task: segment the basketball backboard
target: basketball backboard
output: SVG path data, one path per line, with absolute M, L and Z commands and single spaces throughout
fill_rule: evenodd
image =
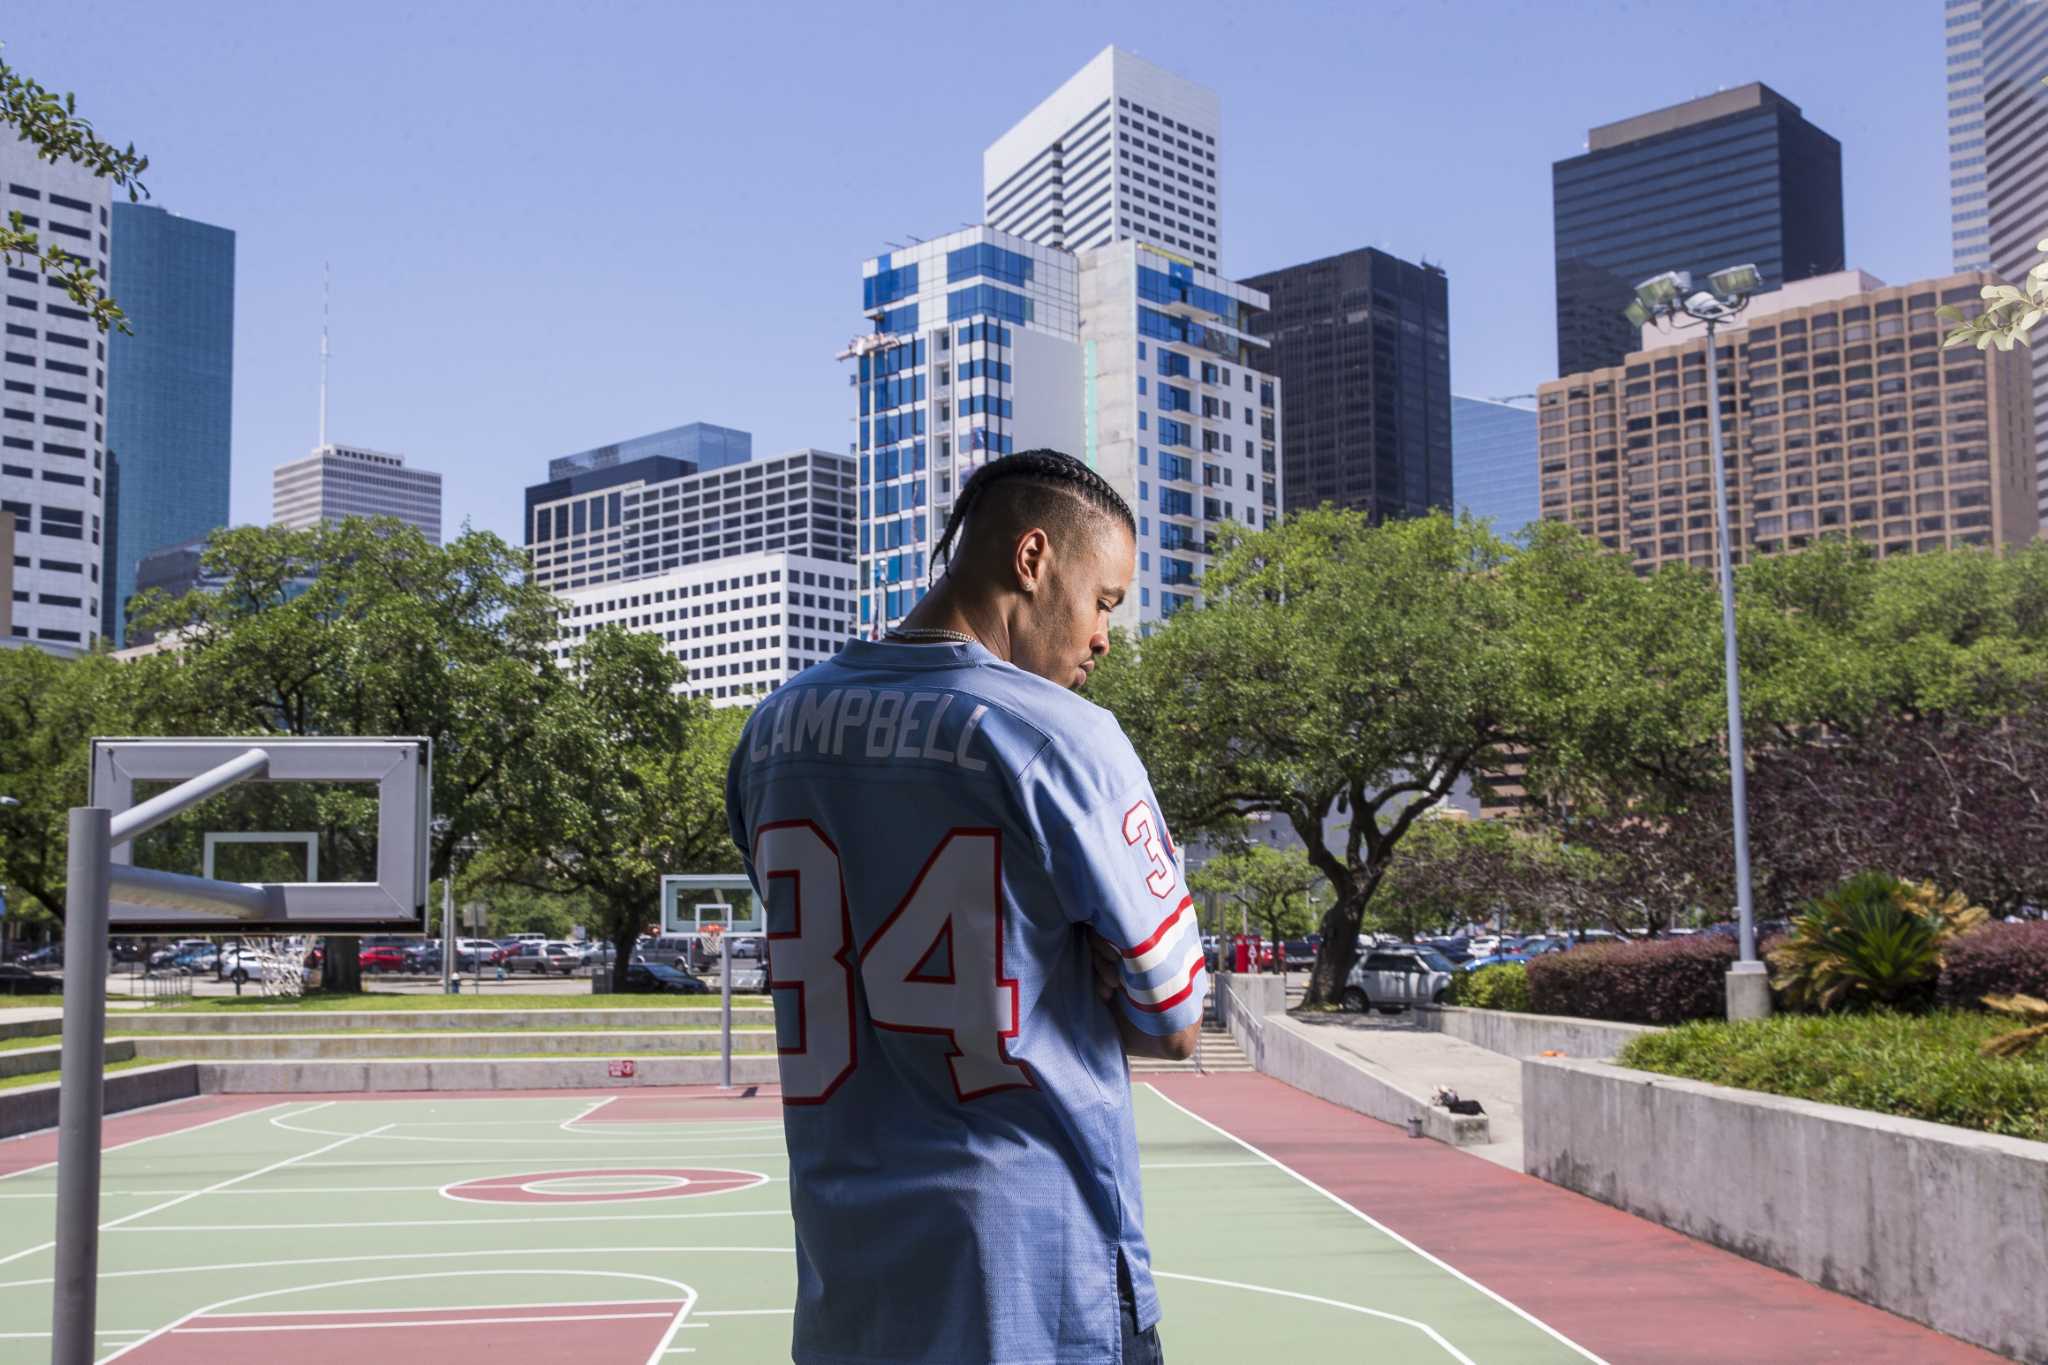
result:
M 199 801 L 183 801 L 176 812 L 145 820 L 141 836 L 113 843 L 109 926 L 119 934 L 214 929 L 299 932 L 424 931 L 431 794 L 431 742 L 423 738 L 359 739 L 251 737 L 245 738 L 112 738 L 93 741 L 90 802 L 109 809 L 118 825 L 130 811 L 140 820 L 156 789 L 186 783 L 240 763 L 244 771 L 217 784 Z M 191 875 L 210 867 L 221 843 L 308 842 L 307 881 L 232 882 Z M 324 820 L 309 833 L 279 834 L 271 822 L 282 805 L 296 822 Z M 279 789 L 294 783 L 312 788 L 319 799 L 291 802 Z M 318 880 L 320 863 L 329 861 L 331 881 Z
M 742 874 L 690 874 L 663 876 L 661 884 L 662 928 L 665 933 L 687 934 L 699 932 L 704 923 L 720 923 L 732 934 L 758 934 L 766 931 L 761 906 L 747 878 Z

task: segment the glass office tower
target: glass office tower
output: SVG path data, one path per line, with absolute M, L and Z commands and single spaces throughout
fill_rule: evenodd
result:
M 2018 284 L 2041 258 L 2035 248 L 2048 231 L 2048 89 L 2048 0 L 1948 0 L 1945 18 L 1954 269 L 1989 269 L 2005 282 Z M 2038 511 L 2048 520 L 2048 344 L 2037 330 L 2032 349 Z
M 228 522 L 231 436 L 234 298 L 236 237 L 233 231 L 177 216 L 157 207 L 116 201 L 112 206 L 112 292 L 129 317 L 133 334 L 110 333 L 106 434 L 110 462 L 102 628 L 117 644 L 124 642 L 126 603 L 135 590 L 137 566 L 153 551 L 202 538 Z
M 1251 277 L 1244 284 L 1270 298 L 1268 310 L 1250 315 L 1250 327 L 1270 348 L 1257 355 L 1256 364 L 1281 380 L 1287 395 L 1284 441 L 1286 507 L 1291 510 L 1330 504 L 1369 512 L 1375 522 L 1451 506 L 1453 484 L 1447 277 L 1437 266 L 1413 264 L 1376 249 L 1365 248 Z
M 1454 484 L 1458 510 L 1490 521 L 1496 534 L 1509 539 L 1540 517 L 1538 458 L 1538 419 L 1535 410 L 1502 402 L 1453 395 L 1451 409 Z
M 1637 283 L 1666 270 L 1688 270 L 1698 281 L 1720 266 L 1753 262 L 1761 271 L 1766 289 L 1845 268 L 1840 144 L 1802 116 L 1799 107 L 1759 82 L 1590 130 L 1586 153 L 1553 163 L 1558 372 L 1567 375 L 1619 364 L 1639 344 L 1636 332 L 1621 315 Z

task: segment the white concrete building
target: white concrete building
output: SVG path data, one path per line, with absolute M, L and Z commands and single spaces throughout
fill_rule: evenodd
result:
M 392 516 L 419 529 L 433 544 L 441 544 L 442 508 L 442 474 L 408 467 L 402 455 L 334 444 L 321 445 L 304 458 L 278 465 L 273 474 L 273 524 L 300 530 L 352 516 Z
M 4 353 L 0 361 L 0 511 L 15 516 L 10 643 L 27 642 L 61 655 L 83 650 L 106 631 L 100 616 L 104 573 L 106 340 L 53 276 L 42 275 L 25 260 L 7 262 Z M 17 213 L 44 246 L 55 246 L 89 263 L 104 284 L 109 277 L 109 186 L 80 165 L 40 161 L 25 142 L 0 133 L 0 214 Z
M 1210 272 L 1220 271 L 1219 100 L 1211 91 L 1118 48 L 1106 48 L 986 149 L 983 157 L 984 211 L 988 225 L 1035 242 L 1077 252 L 1118 240 L 1135 239 L 1163 248 Z
M 640 579 L 695 564 L 778 550 L 851 564 L 855 542 L 854 462 L 848 455 L 809 448 L 754 459 L 749 442 L 709 465 L 668 454 L 637 455 L 614 464 L 575 465 L 555 460 L 549 481 L 526 489 L 526 538 L 535 582 L 559 592 L 609 582 Z
M 804 668 L 831 657 L 849 637 L 854 601 L 853 567 L 845 563 L 781 550 L 698 562 L 649 577 L 596 583 L 558 593 L 561 631 L 554 652 L 561 666 L 574 667 L 574 650 L 596 629 L 608 625 L 659 636 L 667 653 L 685 663 L 691 676 L 684 690 L 719 704 L 746 704 L 770 692 Z

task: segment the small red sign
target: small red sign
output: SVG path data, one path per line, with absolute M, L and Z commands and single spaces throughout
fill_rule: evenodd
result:
M 609 1077 L 614 1078 L 631 1078 L 635 1076 L 635 1061 L 630 1059 L 614 1060 L 609 1063 Z

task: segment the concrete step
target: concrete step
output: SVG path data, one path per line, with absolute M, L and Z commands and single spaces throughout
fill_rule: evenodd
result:
M 0 1050 L 0 1079 L 16 1077 L 41 1072 L 54 1072 L 60 1064 L 61 1046 Z M 132 1060 L 137 1054 L 133 1043 L 122 1041 L 108 1041 L 104 1047 L 104 1060 L 109 1063 Z
M 558 1033 L 542 1031 L 481 1031 L 330 1034 L 295 1034 L 260 1036 L 140 1036 L 125 1040 L 137 1057 L 197 1060 L 322 1060 L 372 1058 L 475 1058 L 549 1055 L 625 1058 L 640 1056 L 717 1055 L 721 1047 L 720 1032 L 714 1029 L 664 1031 L 647 1030 Z M 735 1054 L 773 1055 L 775 1048 L 773 1029 L 734 1029 Z
M 601 1026 L 623 1030 L 679 1028 L 694 1023 L 715 1023 L 720 1014 L 716 1001 L 700 1006 L 602 1009 L 490 1009 L 375 1011 L 323 1011 L 283 1008 L 246 1007 L 220 1010 L 174 1010 L 121 1016 L 110 1021 L 110 1028 L 124 1034 L 235 1034 L 324 1033 L 362 1029 L 397 1031 L 499 1031 L 513 1029 L 589 1029 Z M 767 1006 L 734 1006 L 734 1027 L 773 1027 L 773 1012 Z
M 1197 1057 L 1178 1062 L 1149 1058 L 1132 1058 L 1130 1064 L 1132 1075 L 1165 1074 L 1202 1074 L 1224 1072 L 1249 1072 L 1255 1069 L 1234 1038 L 1226 1029 L 1204 1027 Z
M 598 1089 L 617 1091 L 637 1086 L 716 1085 L 723 1079 L 720 1057 L 641 1057 L 632 1060 L 633 1076 L 620 1075 L 617 1060 L 589 1057 L 495 1059 L 473 1058 L 199 1062 L 191 1065 L 201 1091 L 229 1093 L 334 1093 L 457 1090 Z M 733 1058 L 733 1081 L 736 1086 L 776 1084 L 778 1077 L 776 1058 L 759 1055 Z M 758 1138 L 764 1147 L 780 1149 L 781 1137 Z

